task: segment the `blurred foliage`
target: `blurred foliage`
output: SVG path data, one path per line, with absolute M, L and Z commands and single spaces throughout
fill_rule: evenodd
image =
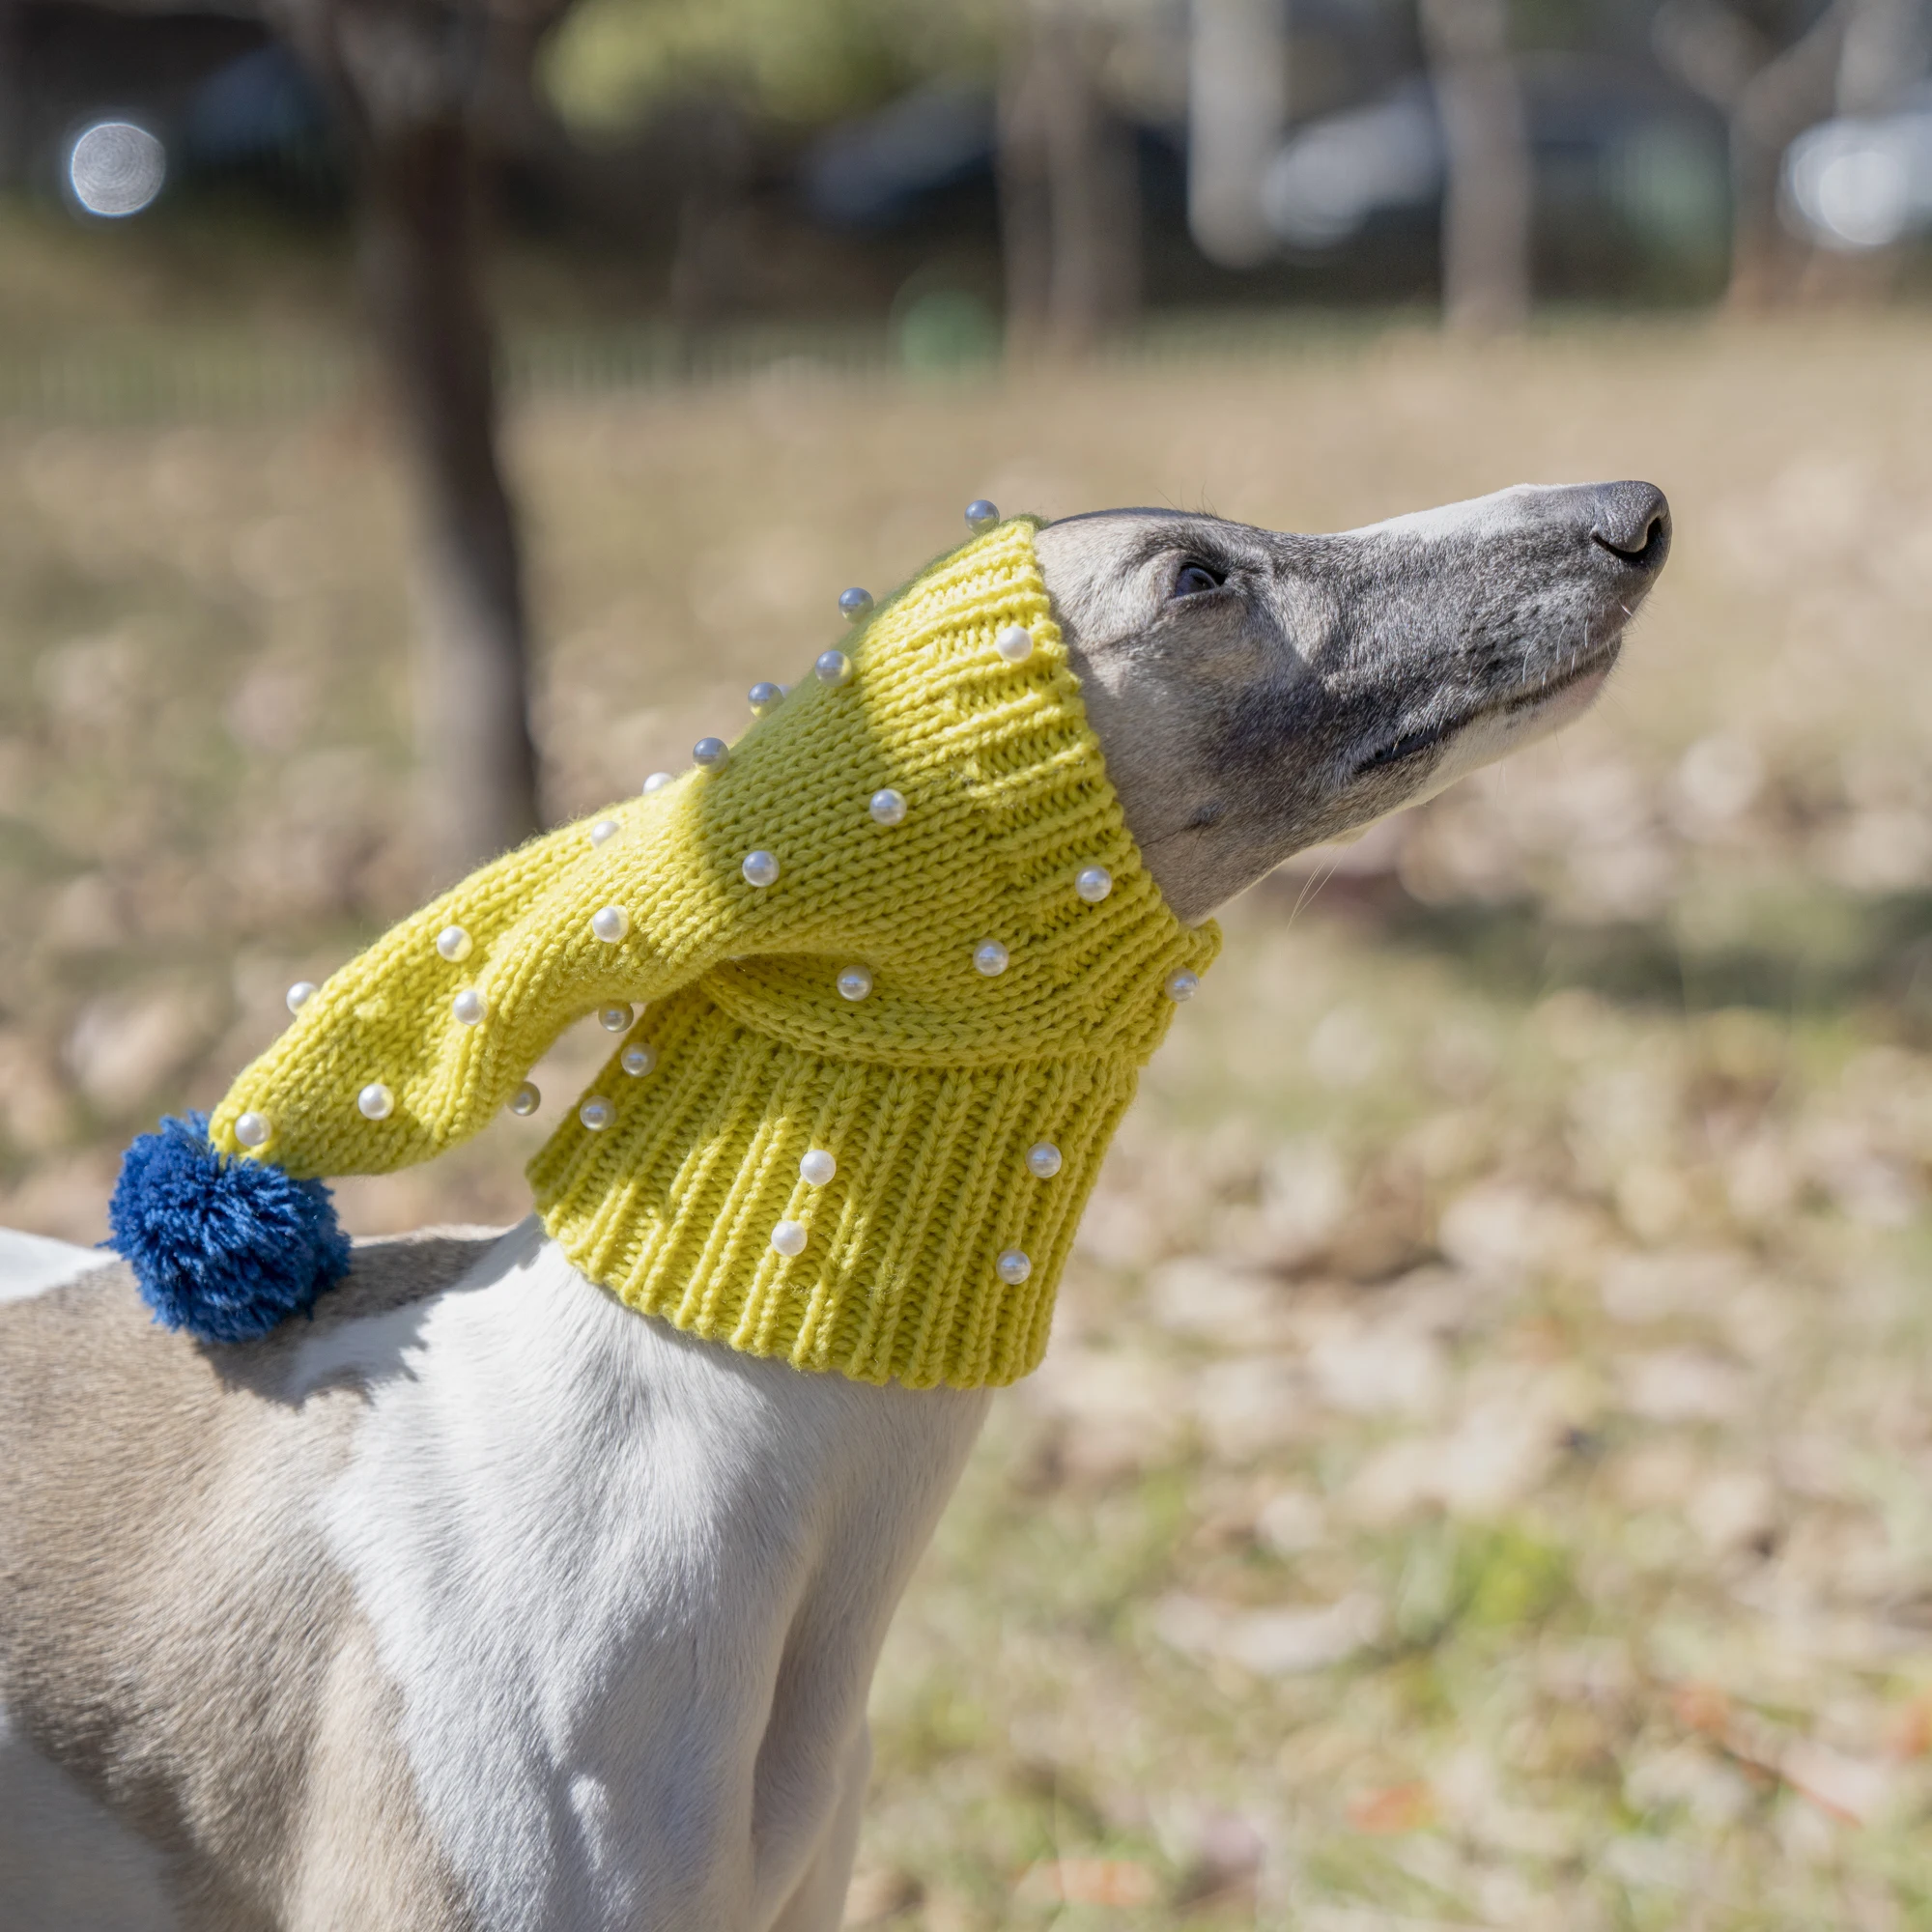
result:
M 688 95 L 723 94 L 778 122 L 811 128 L 877 105 L 925 79 L 990 72 L 1000 0 L 961 0 L 940 7 L 929 0 L 581 0 L 545 47 L 541 84 L 566 122 L 584 135 L 608 134 L 634 125 L 652 108 Z

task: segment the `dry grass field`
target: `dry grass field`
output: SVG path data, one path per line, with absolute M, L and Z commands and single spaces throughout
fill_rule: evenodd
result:
M 795 674 L 836 631 L 839 588 L 891 585 L 957 537 L 969 497 L 1054 514 L 1120 502 L 1182 503 L 1281 527 L 1332 528 L 1522 480 L 1646 475 L 1672 495 L 1678 550 L 1605 701 L 1569 736 L 1260 888 L 1229 913 L 1227 954 L 1156 1063 L 1089 1215 L 1047 1366 L 1006 1397 L 894 1634 L 875 1699 L 879 1763 L 851 1922 L 957 1932 L 1005 1926 L 1880 1932 L 1932 1922 L 1932 338 L 1899 318 L 1776 327 L 1582 323 L 1486 353 L 1397 328 L 952 387 L 782 368 L 732 384 L 530 404 L 514 425 L 546 648 L 541 724 L 554 811 L 588 810 L 741 719 L 749 681 Z M 282 988 L 323 975 L 413 898 L 406 546 L 400 494 L 375 419 L 349 406 L 286 423 L 117 429 L 0 423 L 0 1221 L 96 1239 L 118 1149 L 160 1108 L 208 1103 L 283 1020 Z M 507 1120 L 439 1166 L 339 1190 L 355 1228 L 516 1217 L 540 1124 Z M 567 1040 L 540 1081 L 558 1098 L 602 1049 Z

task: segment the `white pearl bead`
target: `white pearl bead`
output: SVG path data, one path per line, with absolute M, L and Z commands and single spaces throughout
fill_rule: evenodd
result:
M 885 827 L 893 827 L 901 824 L 907 815 L 907 802 L 901 793 L 892 788 L 884 788 L 872 795 L 868 808 L 871 818 L 878 824 Z
M 298 980 L 290 986 L 285 997 L 290 1013 L 298 1013 L 318 991 L 317 983 L 304 980 Z
M 648 775 L 641 788 L 642 795 L 649 796 L 655 794 L 673 782 L 673 774 L 667 771 L 657 771 Z
M 796 1257 L 804 1251 L 808 1240 L 808 1230 L 803 1222 L 784 1218 L 775 1225 L 770 1237 L 772 1247 L 783 1257 Z
M 632 1007 L 627 1004 L 613 1004 L 598 1009 L 598 1024 L 607 1032 L 618 1034 L 628 1031 L 632 1023 L 634 1015 Z
M 1037 1179 L 1047 1179 L 1054 1178 L 1062 1170 L 1063 1158 L 1060 1151 L 1053 1143 L 1041 1141 L 1030 1148 L 1026 1156 L 1026 1163 L 1029 1173 Z
M 541 1101 L 541 1092 L 533 1082 L 525 1081 L 518 1088 L 508 1103 L 510 1113 L 521 1118 L 532 1115 L 537 1111 Z
M 436 946 L 440 956 L 447 961 L 459 962 L 467 958 L 472 951 L 473 943 L 469 934 L 462 926 L 453 924 L 442 929 L 437 937 Z
M 753 685 L 748 692 L 748 702 L 754 717 L 763 717 L 778 706 L 784 695 L 782 688 L 775 682 L 760 680 Z
M 723 770 L 728 761 L 729 749 L 724 741 L 714 736 L 707 736 L 697 740 L 693 749 L 694 761 L 702 769 L 713 773 Z
M 836 980 L 838 991 L 847 1001 L 856 1003 L 867 999 L 873 990 L 874 979 L 869 969 L 863 965 L 852 965 L 840 970 Z
M 589 835 L 593 846 L 600 846 L 618 834 L 622 829 L 618 820 L 607 817 L 597 821 L 592 827 Z
M 780 874 L 780 865 L 775 855 L 759 848 L 748 854 L 742 862 L 741 871 L 747 883 L 756 888 L 765 888 L 775 883 Z
M 235 1139 L 245 1149 L 257 1149 L 266 1144 L 271 1136 L 271 1124 L 268 1117 L 259 1112 L 251 1110 L 240 1115 L 234 1122 Z
M 1035 641 L 1029 630 L 1019 626 L 1009 626 L 1000 632 L 995 640 L 995 647 L 1001 657 L 1010 663 L 1017 664 L 1026 661 L 1032 654 Z
M 1093 866 L 1082 869 L 1076 876 L 1075 887 L 1078 896 L 1087 903 L 1096 904 L 1106 899 L 1113 890 L 1114 879 L 1107 867 Z
M 1170 998 L 1179 1003 L 1183 1003 L 1193 998 L 1199 987 L 1199 977 L 1191 971 L 1182 969 L 1171 975 L 1165 983 L 1165 991 Z
M 799 1167 L 800 1176 L 806 1183 L 815 1188 L 823 1187 L 835 1178 L 837 1171 L 836 1157 L 829 1151 L 814 1149 L 808 1151 L 801 1159 Z
M 1007 948 L 998 941 L 988 940 L 977 945 L 973 956 L 973 963 L 977 971 L 986 977 L 997 977 L 1006 971 L 1009 963 L 1009 955 Z
M 813 674 L 820 683 L 832 688 L 841 687 L 850 681 L 854 668 L 851 659 L 842 651 L 831 649 L 820 654 L 813 664 Z
M 1020 1285 L 1028 1280 L 1032 1271 L 1032 1264 L 1026 1253 L 1017 1249 L 1009 1249 L 1001 1253 L 997 1259 L 996 1269 L 1002 1281 L 1009 1285 Z
M 620 906 L 609 905 L 594 914 L 591 923 L 593 934 L 600 940 L 610 945 L 623 941 L 630 928 L 630 919 L 627 911 Z
M 980 498 L 971 502 L 966 506 L 964 514 L 970 529 L 976 534 L 980 534 L 993 527 L 999 521 L 998 507 L 988 499 Z
M 610 1126 L 614 1117 L 614 1110 L 610 1101 L 601 1097 L 592 1097 L 582 1102 L 579 1110 L 579 1119 L 583 1127 L 593 1132 L 602 1131 Z
M 625 1073 L 633 1077 L 642 1077 L 652 1072 L 659 1062 L 657 1051 L 653 1046 L 640 1042 L 635 1042 L 625 1047 L 620 1056 L 620 1065 Z
M 390 1089 L 380 1081 L 363 1086 L 357 1096 L 357 1106 L 363 1116 L 373 1122 L 387 1119 L 393 1111 L 394 1098 Z
M 486 998 L 478 989 L 471 987 L 460 991 L 452 1001 L 452 1013 L 457 1021 L 466 1026 L 477 1026 L 486 1016 L 488 1010 Z
M 848 621 L 856 624 L 870 614 L 874 607 L 874 599 L 867 589 L 858 586 L 854 586 L 842 592 L 838 601 L 839 610 Z

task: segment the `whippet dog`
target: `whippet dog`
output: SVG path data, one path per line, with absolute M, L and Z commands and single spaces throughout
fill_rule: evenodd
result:
M 209 1348 L 152 1325 L 124 1265 L 26 1236 L 0 1245 L 0 1919 L 14 1932 L 342 1932 L 343 1927 L 500 1932 L 821 1932 L 839 1923 L 867 1774 L 867 1692 L 891 1615 L 983 1422 L 988 1392 L 871 1386 L 695 1340 L 592 1287 L 530 1221 L 503 1235 L 443 1231 L 359 1244 L 350 1280 L 261 1343 Z M 1671 540 L 1665 498 L 1646 483 L 1522 489 L 1335 536 L 1277 534 L 1202 515 L 1120 509 L 1044 526 L 1037 550 L 1129 830 L 1176 914 L 1195 923 L 1297 850 L 1352 832 L 1578 715 L 1601 690 Z

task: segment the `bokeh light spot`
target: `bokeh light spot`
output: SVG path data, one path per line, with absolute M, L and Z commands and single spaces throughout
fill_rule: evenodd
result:
M 119 218 L 139 213 L 155 201 L 166 177 L 166 154 L 162 143 L 155 134 L 134 123 L 116 120 L 94 124 L 79 134 L 70 150 L 68 174 L 71 192 L 80 206 L 93 215 Z

